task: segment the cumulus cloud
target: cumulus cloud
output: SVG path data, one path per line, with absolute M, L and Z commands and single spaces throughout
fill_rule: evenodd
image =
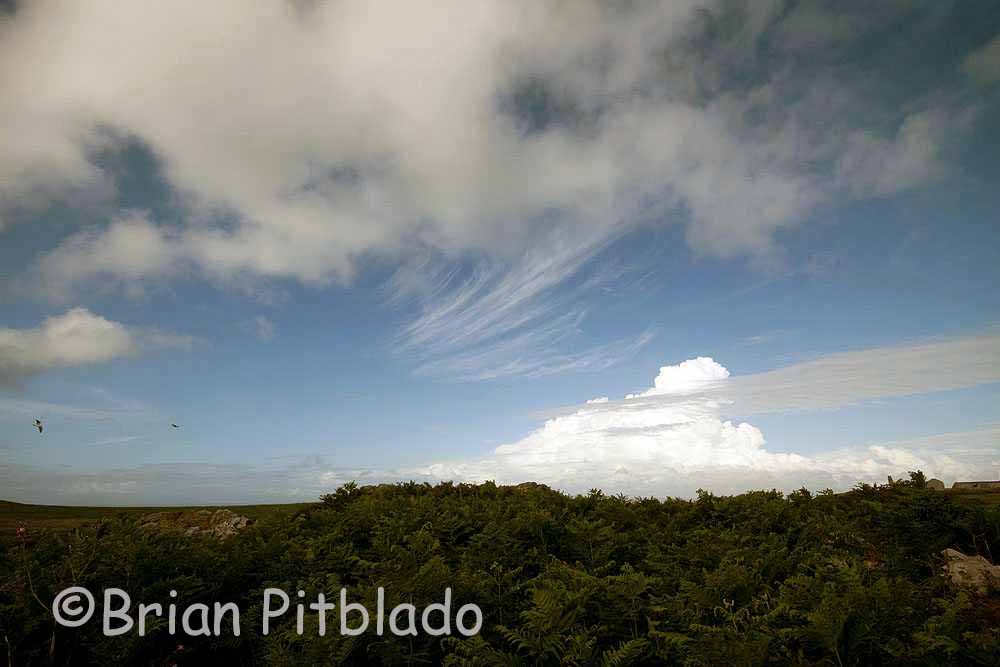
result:
M 48 318 L 37 327 L 24 329 L 0 328 L 0 382 L 14 382 L 49 370 L 106 362 L 122 357 L 133 356 L 150 349 L 190 346 L 192 338 L 151 330 L 134 329 L 95 314 L 84 308 L 74 308 L 61 315 Z
M 661 368 L 652 388 L 635 396 L 657 398 L 656 402 L 591 401 L 576 411 L 549 419 L 543 426 L 518 442 L 498 447 L 491 456 L 475 460 L 436 463 L 413 471 L 429 478 L 510 483 L 536 481 L 574 492 L 595 488 L 635 495 L 692 495 L 698 487 L 728 494 L 754 488 L 794 489 L 799 487 L 844 489 L 859 481 L 884 481 L 887 475 L 898 476 L 917 469 L 944 479 L 968 478 L 983 469 L 982 451 L 942 446 L 941 442 L 894 443 L 844 449 L 815 456 L 768 451 L 762 431 L 751 423 L 728 420 L 723 415 L 732 409 L 731 401 L 712 395 L 729 382 L 729 371 L 709 357 L 701 357 Z
M 589 400 L 584 406 L 551 413 L 543 426 L 518 442 L 497 448 L 492 456 L 472 461 L 442 462 L 419 469 L 420 474 L 442 479 L 543 481 L 559 487 L 577 491 L 591 486 L 634 494 L 689 494 L 699 487 L 729 492 L 761 487 L 794 488 L 843 488 L 861 480 L 873 481 L 919 468 L 931 476 L 952 480 L 991 474 L 996 450 L 995 429 L 971 439 L 962 434 L 869 445 L 809 456 L 768 451 L 763 433 L 750 422 L 730 420 L 730 416 L 806 410 L 831 410 L 877 398 L 935 392 L 1000 382 L 1000 335 L 984 335 L 832 354 L 763 373 L 732 377 L 726 367 L 705 356 L 662 367 L 649 389 L 628 395 L 623 400 Z
M 730 376 L 729 370 L 708 357 L 700 357 L 682 362 L 678 365 L 661 367 L 652 388 L 639 395 L 643 396 L 679 394 L 688 394 L 707 389 Z

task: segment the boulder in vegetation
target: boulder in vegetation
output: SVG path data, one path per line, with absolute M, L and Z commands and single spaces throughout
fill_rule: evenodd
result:
M 951 548 L 941 551 L 946 560 L 944 569 L 948 577 L 957 585 L 969 587 L 982 594 L 986 593 L 991 586 L 1000 583 L 1000 566 L 990 564 L 984 557 L 977 555 L 969 556 Z
M 221 539 L 225 539 L 236 534 L 250 524 L 250 519 L 226 509 L 209 510 L 204 509 L 192 511 L 188 510 L 158 512 L 145 515 L 141 518 L 141 528 L 148 530 L 178 530 L 187 535 L 205 535 Z

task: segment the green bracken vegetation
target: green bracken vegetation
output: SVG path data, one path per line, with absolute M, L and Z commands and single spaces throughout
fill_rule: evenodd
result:
M 922 473 L 907 480 L 859 487 L 844 494 L 762 491 L 724 498 L 704 492 L 695 500 L 617 497 L 595 492 L 574 498 L 538 485 L 403 484 L 362 487 L 348 484 L 315 503 L 284 511 L 260 511 L 251 526 L 227 540 L 140 528 L 137 511 L 92 517 L 86 524 L 62 530 L 33 526 L 0 544 L 0 652 L 13 664 L 246 664 L 647 665 L 868 664 L 1000 665 L 1000 594 L 961 588 L 941 574 L 943 548 L 992 558 L 1000 543 L 1000 510 L 995 503 L 961 503 L 955 495 L 925 489 Z M 379 636 L 372 629 L 358 636 L 318 635 L 315 615 L 307 612 L 300 636 L 292 612 L 281 618 L 268 636 L 261 635 L 262 592 L 265 587 L 326 593 L 332 599 L 341 588 L 373 610 L 377 589 L 384 586 L 387 607 L 408 601 L 419 608 L 440 600 L 449 586 L 456 604 L 476 603 L 485 620 L 477 637 Z M 170 604 L 169 590 L 178 590 L 177 602 L 237 602 L 241 611 L 242 635 L 195 638 L 169 634 L 165 621 L 153 619 L 145 635 L 102 636 L 99 617 L 78 628 L 56 628 L 48 605 L 57 592 L 76 583 L 96 593 L 111 586 L 127 590 L 134 602 Z

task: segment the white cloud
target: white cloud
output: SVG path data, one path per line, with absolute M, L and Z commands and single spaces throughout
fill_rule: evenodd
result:
M 698 487 L 727 494 L 754 488 L 846 488 L 860 481 L 884 481 L 888 475 L 899 476 L 919 468 L 929 475 L 951 480 L 969 478 L 986 469 L 980 452 L 953 446 L 947 441 L 928 440 L 850 448 L 813 456 L 768 451 L 763 433 L 751 423 L 726 420 L 722 414 L 731 409 L 730 400 L 719 400 L 712 392 L 731 381 L 727 370 L 711 358 L 702 357 L 662 368 L 653 387 L 637 396 L 656 397 L 657 401 L 587 401 L 587 405 L 573 412 L 547 420 L 543 426 L 518 442 L 498 447 L 491 456 L 476 460 L 438 463 L 416 469 L 414 473 L 431 478 L 512 483 L 535 481 L 578 493 L 592 487 L 635 495 L 692 495 Z
M 595 487 L 632 494 L 689 495 L 700 487 L 719 492 L 737 492 L 751 488 L 846 488 L 859 481 L 877 481 L 918 469 L 946 480 L 991 477 L 995 471 L 997 429 L 931 436 L 898 442 L 868 444 L 812 456 L 768 451 L 763 433 L 751 423 L 728 420 L 727 416 L 806 410 L 832 410 L 876 398 L 936 392 L 1000 382 L 1000 335 L 983 335 L 833 354 L 771 371 L 734 377 L 712 358 L 701 357 L 661 368 L 652 387 L 621 400 L 591 400 L 584 406 L 552 413 L 543 426 L 518 442 L 498 447 L 492 456 L 476 460 L 442 462 L 416 469 L 412 473 L 431 478 L 505 482 L 538 481 L 575 492 Z
M 398 271 L 389 286 L 389 299 L 396 304 L 410 298 L 418 304 L 419 314 L 401 330 L 393 347 L 397 353 L 415 356 L 419 374 L 467 380 L 514 376 L 535 377 L 573 370 L 597 370 L 608 368 L 632 356 L 655 336 L 652 330 L 599 345 L 591 345 L 570 353 L 561 350 L 580 333 L 587 311 L 586 302 L 595 290 L 620 275 L 614 271 L 597 271 L 581 276 L 586 260 L 609 240 L 606 234 L 595 235 L 587 243 L 553 233 L 541 247 L 533 249 L 513 264 L 485 261 L 476 265 L 463 279 L 457 270 L 419 271 L 408 265 Z
M 66 368 L 111 361 L 118 358 L 136 355 L 145 350 L 189 346 L 192 342 L 192 338 L 151 330 L 131 329 L 122 324 L 101 317 L 84 308 L 74 308 L 61 315 L 47 318 L 39 327 L 26 329 L 0 328 L 0 382 L 16 381 L 53 369 Z
M 26 3 L 0 25 L 5 52 L 0 69 L 0 165 L 0 203 L 14 207 L 70 190 L 95 189 L 114 175 L 103 172 L 93 157 L 101 145 L 127 140 L 145 143 L 160 162 L 163 176 L 188 213 L 175 225 L 154 230 L 148 220 L 128 218 L 72 238 L 42 263 L 43 289 L 59 294 L 88 278 L 163 279 L 185 272 L 223 281 L 245 276 L 291 278 L 315 285 L 349 277 L 369 253 L 408 254 L 411 248 L 431 247 L 450 256 L 481 252 L 508 260 L 539 244 L 539 228 L 569 228 L 584 253 L 620 222 L 687 218 L 690 240 L 699 251 L 723 256 L 768 252 L 775 231 L 799 223 L 810 210 L 838 193 L 890 193 L 940 175 L 935 146 L 947 139 L 937 111 L 919 98 L 902 114 L 886 104 L 898 133 L 821 117 L 831 98 L 874 107 L 875 101 L 810 68 L 796 51 L 770 50 L 778 63 L 750 87 L 741 71 L 781 16 L 770 7 L 736 8 L 731 36 L 708 27 L 730 8 L 714 0 L 614 5 L 594 0 L 569 3 L 528 1 L 399 3 L 350 0 L 334 3 L 297 3 L 267 0 L 249 10 L 240 2 L 180 2 L 124 6 L 111 1 Z
M 986 334 L 831 354 L 769 371 L 721 380 L 722 373 L 707 361 L 690 360 L 686 373 L 677 366 L 661 368 L 660 379 L 669 388 L 674 377 L 689 399 L 692 395 L 726 406 L 726 413 L 747 416 L 766 413 L 811 410 L 831 410 L 877 398 L 903 396 L 966 388 L 1000 381 L 1000 335 Z M 611 401 L 601 409 L 614 410 L 622 409 L 639 410 L 673 404 L 676 398 L 668 392 L 659 392 L 655 386 L 649 390 L 626 395 L 624 400 Z M 547 411 L 549 416 L 560 416 L 572 413 L 576 408 Z
M 838 353 L 767 372 L 735 378 L 720 396 L 733 402 L 733 412 L 746 415 L 794 410 L 834 409 L 881 397 L 902 396 L 964 388 L 1000 381 L 1000 336 L 993 334 L 934 340 L 925 342 Z
M 708 357 L 698 357 L 673 366 L 667 366 L 661 367 L 652 388 L 641 395 L 647 396 L 652 395 L 688 394 L 707 389 L 730 376 L 729 370 Z
M 543 373 L 598 364 L 599 347 L 570 355 L 567 344 L 585 312 L 580 300 L 554 296 L 611 241 L 638 225 L 682 221 L 697 253 L 775 262 L 775 234 L 802 223 L 817 207 L 919 187 L 946 173 L 941 150 L 967 129 L 963 98 L 912 90 L 905 99 L 882 100 L 821 58 L 802 57 L 806 49 L 825 49 L 909 10 L 894 6 L 881 15 L 800 8 L 786 16 L 776 5 L 699 0 L 636 3 L 456 0 L 415 3 L 357 0 L 329 3 L 216 1 L 134 5 L 100 0 L 81 5 L 62 2 L 26 3 L 0 25 L 0 127 L 0 215 L 57 199 L 101 198 L 118 175 L 100 167 L 100 149 L 135 141 L 151 151 L 176 208 L 165 221 L 139 211 L 117 211 L 108 222 L 74 233 L 36 260 L 20 281 L 22 289 L 62 301 L 96 284 L 138 294 L 163 281 L 190 276 L 264 295 L 282 278 L 318 286 L 349 279 L 373 257 L 413 266 L 412 258 L 429 253 L 441 262 L 415 263 L 417 275 L 394 286 L 429 288 L 397 343 L 417 357 L 421 372 L 467 378 Z M 801 24 L 824 39 L 809 46 L 789 40 Z M 555 327 L 549 313 L 572 313 Z M 454 269 L 475 262 L 471 276 Z
M 59 300 L 70 298 L 78 287 L 100 277 L 102 286 L 122 288 L 132 293 L 140 292 L 144 282 L 175 275 L 179 268 L 183 250 L 173 242 L 167 229 L 153 224 L 144 212 L 128 211 L 113 220 L 103 229 L 89 228 L 71 235 L 56 248 L 38 257 L 30 275 L 33 287 Z
M 868 130 L 856 130 L 846 137 L 844 150 L 837 159 L 836 170 L 838 176 L 859 196 L 882 196 L 894 194 L 900 190 L 916 186 L 943 175 L 946 167 L 939 153 L 949 133 L 972 122 L 971 112 L 956 115 L 936 109 L 912 114 L 903 121 L 894 138 L 880 137 Z

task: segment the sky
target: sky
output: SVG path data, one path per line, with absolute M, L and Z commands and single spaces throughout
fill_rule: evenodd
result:
M 537 481 L 569 492 L 691 497 L 700 489 L 729 494 L 758 488 L 838 490 L 919 469 L 945 481 L 1000 478 L 1000 12 L 989 2 L 641 1 L 305 1 L 124 3 L 0 2 L 0 499 L 53 504 L 215 504 L 311 500 L 349 481 Z

